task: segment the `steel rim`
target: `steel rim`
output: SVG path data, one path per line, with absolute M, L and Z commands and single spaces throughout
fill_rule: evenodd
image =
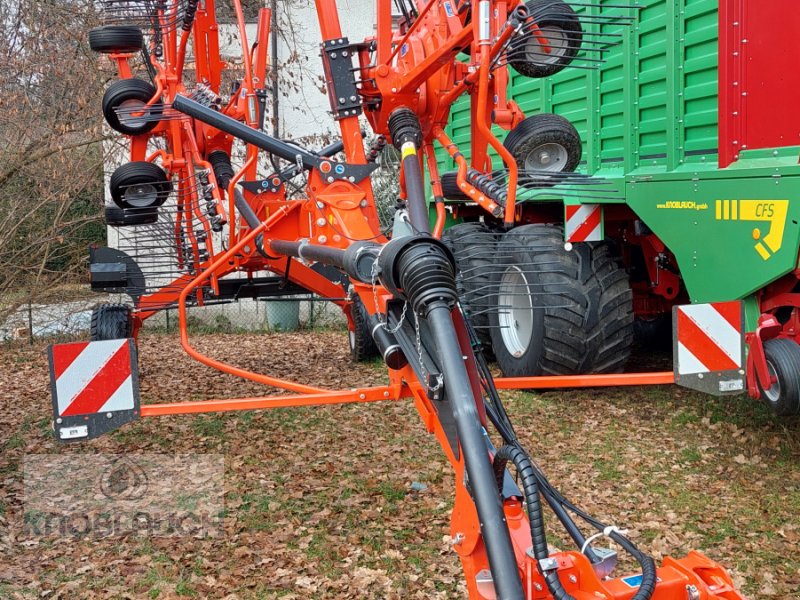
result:
M 526 60 L 538 65 L 551 65 L 559 63 L 569 50 L 569 38 L 564 30 L 558 27 L 552 26 L 540 27 L 541 33 L 549 45 L 549 52 L 546 51 L 536 35 L 530 32 L 530 38 L 526 44 L 525 55 Z
M 133 184 L 125 189 L 123 196 L 126 203 L 135 208 L 144 208 L 152 206 L 156 201 L 158 197 L 158 191 L 155 185 L 151 184 Z
M 528 153 L 525 158 L 525 167 L 526 171 L 547 172 L 560 172 L 564 170 L 568 160 L 568 152 L 566 148 L 560 144 L 551 142 L 542 144 L 537 146 Z
M 348 336 L 349 344 L 351 351 L 355 351 L 356 345 L 356 337 L 354 331 L 348 331 Z
M 525 354 L 529 347 L 533 336 L 533 305 L 529 285 L 524 273 L 519 267 L 512 265 L 507 268 L 500 281 L 498 297 L 498 318 L 502 340 L 506 348 L 511 355 L 518 358 Z
M 130 99 L 121 103 L 116 110 L 120 124 L 129 128 L 139 128 L 144 127 L 147 123 L 148 111 L 145 102 L 135 99 Z
M 775 377 L 776 381 L 767 389 L 762 391 L 766 398 L 770 403 L 776 403 L 779 401 L 781 394 L 781 387 L 779 378 L 776 370 L 773 364 L 769 361 L 767 361 L 767 367 L 770 377 Z

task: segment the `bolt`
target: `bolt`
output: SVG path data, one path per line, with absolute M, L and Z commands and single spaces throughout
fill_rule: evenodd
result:
M 334 59 L 337 57 L 337 54 L 334 52 L 331 53 L 331 58 Z
M 534 586 L 537 591 L 542 591 L 543 588 L 542 587 L 537 581 L 536 583 L 535 581 Z
M 316 220 L 317 226 L 322 227 L 326 225 L 326 222 L 324 218 L 321 217 Z
M 385 391 L 383 394 L 384 398 L 388 398 L 390 395 L 388 391 Z
M 358 395 L 361 400 L 365 400 L 366 399 L 366 395 L 364 393 L 362 393 Z
M 327 237 L 323 235 L 320 235 L 318 238 L 319 243 L 324 244 L 327 242 Z
M 60 417 L 56 419 L 56 423 L 59 424 L 60 424 L 64 421 Z
M 362 208 L 366 208 L 368 204 L 367 200 L 366 199 L 362 199 L 360 203 L 360 205 Z
M 464 540 L 465 539 L 465 535 L 464 534 L 459 532 L 454 537 L 452 541 L 452 545 L 457 546 L 455 545 L 460 545 Z
M 111 412 L 108 412 L 106 415 L 106 417 L 109 419 L 113 417 L 111 416 L 113 416 Z
M 344 104 L 345 102 L 345 98 L 340 96 L 339 101 L 340 104 Z
M 577 583 L 577 578 L 574 574 L 570 574 L 568 579 L 569 579 L 570 582 L 574 584 Z
M 324 203 L 321 201 L 317 201 L 316 204 L 317 208 L 322 209 L 324 208 Z

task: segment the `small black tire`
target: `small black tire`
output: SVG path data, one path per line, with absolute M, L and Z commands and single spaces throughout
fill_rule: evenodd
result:
M 144 45 L 144 41 L 143 34 L 140 28 L 133 26 L 125 25 L 102 26 L 91 30 L 88 37 L 91 50 L 101 53 L 133 53 L 141 51 Z
M 124 209 L 114 206 L 107 206 L 105 209 L 105 219 L 108 226 L 118 227 L 154 224 L 158 219 L 158 211 L 156 208 L 134 209 Z
M 102 110 L 105 120 L 111 128 L 120 133 L 128 135 L 138 135 L 146 133 L 155 128 L 162 111 L 160 102 L 147 107 L 146 106 L 156 93 L 156 88 L 149 82 L 135 78 L 130 78 L 117 81 L 111 84 L 105 92 L 102 101 Z M 142 111 L 141 116 L 135 113 Z
M 354 362 L 364 362 L 378 357 L 380 354 L 372 336 L 369 323 L 369 316 L 363 303 L 357 295 L 354 295 L 351 305 L 351 314 L 354 326 L 354 331 L 348 331 L 348 339 L 351 356 Z
M 489 312 L 492 345 L 498 365 L 505 376 L 568 375 L 621 372 L 630 355 L 633 342 L 633 310 L 632 293 L 627 274 L 614 257 L 609 244 L 604 242 L 574 244 L 569 252 L 565 247 L 562 227 L 553 225 L 531 224 L 518 227 L 503 235 L 498 244 L 497 263 L 493 271 L 494 310 Z
M 102 341 L 129 338 L 132 334 L 132 327 L 133 321 L 131 308 L 124 304 L 100 304 L 93 308 L 91 317 L 90 334 L 92 341 Z
M 463 222 L 449 228 L 442 234 L 442 241 L 453 253 L 456 263 L 456 284 L 460 302 L 465 316 L 471 323 L 479 340 L 488 355 L 492 356 L 492 344 L 489 326 L 489 312 L 493 304 L 492 299 L 491 275 L 494 266 L 497 240 L 497 234 L 481 222 Z
M 550 53 L 543 49 L 530 27 L 527 27 L 521 35 L 512 39 L 507 52 L 509 65 L 522 75 L 532 78 L 541 78 L 551 76 L 566 68 L 573 60 L 581 48 L 583 33 L 580 18 L 569 5 L 560 0 L 530 0 L 526 5 L 531 21 L 537 24 L 543 36 L 550 45 Z
M 786 338 L 775 338 L 764 342 L 764 349 L 768 370 L 771 376 L 775 376 L 778 380 L 769 389 L 765 390 L 759 385 L 762 398 L 775 415 L 783 417 L 796 415 L 800 414 L 800 346 L 793 340 Z
M 144 161 L 135 161 L 119 166 L 110 177 L 109 187 L 112 199 L 120 208 L 138 210 L 157 207 L 164 203 L 172 190 L 172 185 L 163 169 L 157 165 Z
M 580 136 L 575 127 L 566 119 L 559 115 L 542 113 L 529 116 L 517 125 L 506 137 L 503 144 L 515 158 L 520 174 L 520 183 L 529 186 L 547 187 L 557 184 L 561 179 L 557 176 L 550 177 L 546 173 L 569 173 L 574 171 L 579 164 L 582 154 L 582 146 Z
M 440 178 L 443 197 L 448 200 L 469 200 L 469 198 L 459 187 L 457 181 L 457 172 L 455 171 L 443 173 Z

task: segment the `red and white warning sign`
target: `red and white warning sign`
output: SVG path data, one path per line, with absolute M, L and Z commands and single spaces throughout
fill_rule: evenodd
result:
M 602 222 L 603 224 L 603 215 L 602 206 L 598 204 L 582 204 L 578 205 L 565 205 L 565 242 L 574 242 L 602 241 L 603 237 Z
M 678 382 L 697 389 L 719 393 L 739 391 L 743 389 L 744 338 L 742 304 L 738 301 L 677 306 L 674 314 L 675 336 L 674 353 L 676 378 L 684 380 Z M 686 376 L 701 383 L 693 385 L 687 383 Z M 715 374 L 717 377 L 705 377 L 706 381 L 702 381 L 705 374 Z
M 138 412 L 138 385 L 133 341 L 128 339 L 62 344 L 50 346 L 50 364 L 54 414 L 58 439 L 91 438 L 131 420 L 131 413 Z

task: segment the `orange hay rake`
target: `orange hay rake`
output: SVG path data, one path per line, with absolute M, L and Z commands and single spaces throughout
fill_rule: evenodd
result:
M 537 185 L 537 173 L 522 172 L 512 151 L 492 135 L 492 125 L 514 130 L 524 124 L 525 114 L 506 94 L 508 64 L 534 76 L 547 75 L 572 63 L 582 43 L 572 10 L 559 0 L 532 0 L 527 4 L 494 0 L 398 0 L 399 21 L 389 0 L 377 0 L 377 35 L 356 44 L 342 35 L 335 0 L 317 0 L 325 75 L 332 112 L 341 130 L 341 141 L 316 153 L 264 133 L 270 11 L 260 10 L 255 44 L 248 43 L 241 4 L 234 0 L 244 75 L 227 99 L 221 97 L 222 72 L 214 0 L 105 0 L 109 24 L 92 32 L 91 46 L 116 61 L 121 79 L 110 87 L 102 104 L 109 126 L 130 137 L 130 161 L 112 174 L 109 222 L 123 230 L 138 230 L 129 243 L 153 250 L 137 260 L 121 249 L 93 248 L 92 283 L 96 289 L 127 292 L 135 300 L 133 309 L 113 304 L 96 315 L 95 345 L 137 336 L 143 321 L 163 308 L 178 307 L 182 348 L 197 361 L 235 376 L 294 392 L 288 395 L 139 406 L 138 397 L 111 411 L 106 404 L 113 390 L 94 389 L 97 398 L 82 401 L 94 409 L 76 415 L 58 382 L 81 352 L 92 352 L 93 344 L 57 346 L 52 349 L 56 434 L 60 440 L 89 439 L 140 416 L 412 399 L 427 429 L 435 435 L 457 476 L 451 533 L 471 598 L 663 600 L 740 599 L 724 569 L 698 553 L 657 566 L 616 528 L 600 523 L 558 492 L 520 445 L 497 388 L 612 385 L 672 382 L 672 374 L 505 379 L 494 382 L 473 329 L 459 307 L 452 252 L 440 241 L 446 215 L 433 147 L 442 146 L 458 164 L 455 186 L 493 218 L 513 226 L 518 186 Z M 187 329 L 186 307 L 247 295 L 266 296 L 278 293 L 276 282 L 289 283 L 341 304 L 352 329 L 364 324 L 390 370 L 389 386 L 336 391 L 246 371 L 203 355 L 191 345 Z M 359 117 L 363 115 L 375 133 L 388 139 L 401 155 L 401 207 L 394 234 L 381 230 L 370 180 L 376 152 L 365 150 Z M 471 97 L 473 135 L 468 160 L 444 132 L 451 105 L 465 93 Z M 576 551 L 550 551 L 542 520 L 546 504 L 575 543 Z M 610 538 L 640 563 L 640 574 L 612 578 L 617 554 L 594 543 L 598 536 Z M 552 12 L 564 18 L 564 29 L 539 27 L 537 18 Z M 231 159 L 234 138 L 245 143 L 243 166 L 236 170 Z M 134 79 L 131 63 L 141 51 L 149 79 Z M 263 155 L 283 160 L 289 167 L 263 174 Z M 433 227 L 426 200 L 425 169 L 435 198 Z M 300 194 L 287 193 L 291 180 L 303 181 Z M 336 279 L 321 267 L 332 267 L 347 276 Z M 193 85 L 188 85 L 190 39 Z M 364 323 L 358 323 L 353 311 L 365 310 Z M 87 389 L 97 374 L 83 374 Z

